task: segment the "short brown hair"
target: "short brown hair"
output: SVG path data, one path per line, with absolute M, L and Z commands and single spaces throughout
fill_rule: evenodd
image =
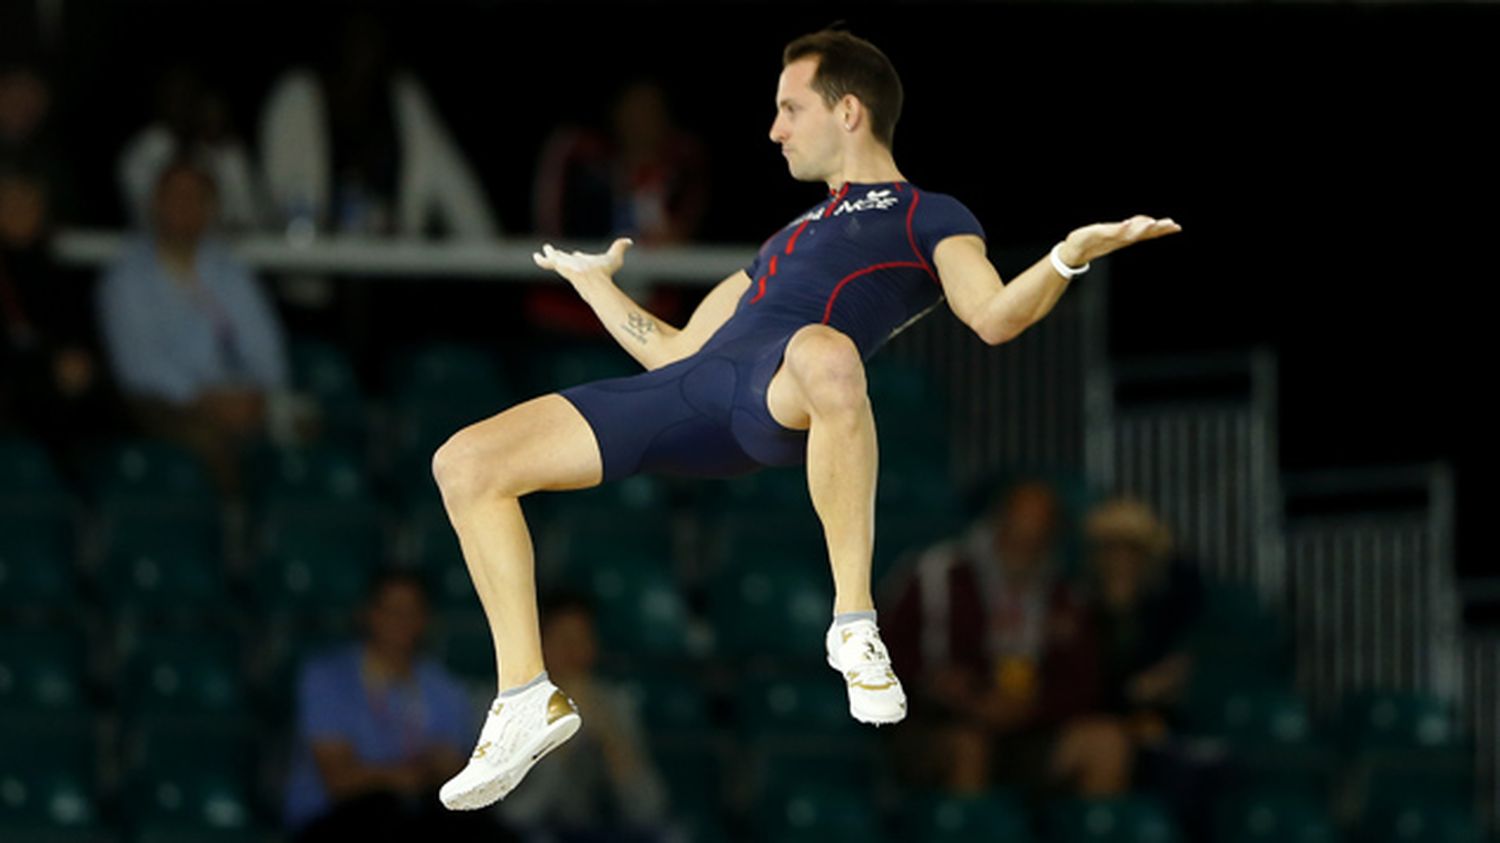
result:
M 894 130 L 902 108 L 903 90 L 899 77 L 887 56 L 873 44 L 846 31 L 827 29 L 796 38 L 786 46 L 783 55 L 783 67 L 807 57 L 817 57 L 818 64 L 811 86 L 830 108 L 846 95 L 854 94 L 869 112 L 872 135 L 888 149 L 893 147 Z

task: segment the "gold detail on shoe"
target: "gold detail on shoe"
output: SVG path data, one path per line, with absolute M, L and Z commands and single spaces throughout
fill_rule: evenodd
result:
M 472 758 L 478 759 L 484 757 L 487 750 L 491 745 L 491 741 L 484 741 L 477 746 L 472 756 Z
M 841 643 L 847 642 L 852 636 L 852 631 L 848 630 L 844 630 L 840 632 L 842 636 Z
M 573 701 L 560 689 L 553 692 L 547 707 L 546 721 L 548 725 L 569 714 L 577 714 L 577 709 Z
M 873 691 L 883 690 L 892 687 L 897 683 L 891 682 L 879 685 L 871 685 L 859 682 L 850 683 L 850 687 L 860 688 Z
M 490 715 L 498 716 L 506 703 L 497 699 L 490 710 Z

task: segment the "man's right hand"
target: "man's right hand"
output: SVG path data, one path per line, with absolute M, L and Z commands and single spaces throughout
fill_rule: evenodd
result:
M 576 285 L 582 281 L 600 274 L 610 278 L 622 267 L 625 252 L 634 242 L 628 238 L 616 238 L 606 253 L 595 254 L 555 249 L 550 243 L 544 244 L 541 251 L 533 254 L 534 261 L 540 268 L 552 270 Z

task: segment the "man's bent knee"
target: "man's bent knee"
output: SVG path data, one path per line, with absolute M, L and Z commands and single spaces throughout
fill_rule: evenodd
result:
M 862 410 L 867 400 L 867 387 L 863 362 L 858 347 L 846 334 L 824 325 L 810 325 L 798 330 L 787 346 L 786 361 L 809 405 L 809 412 L 819 415 Z
M 483 496 L 488 491 L 497 490 L 499 478 L 494 477 L 494 469 L 484 455 L 493 451 L 484 441 L 485 435 L 477 424 L 467 426 L 450 436 L 434 453 L 432 461 L 433 476 L 445 501 Z
M 517 497 L 542 489 L 577 489 L 596 485 L 602 480 L 602 463 L 592 430 L 571 403 L 554 393 L 521 403 L 497 415 L 461 429 L 436 450 L 432 464 L 433 474 L 446 502 L 491 497 Z

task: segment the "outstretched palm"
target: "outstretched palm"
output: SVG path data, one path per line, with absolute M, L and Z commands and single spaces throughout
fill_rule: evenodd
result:
M 543 245 L 542 251 L 533 254 L 534 262 L 541 268 L 555 271 L 570 281 L 578 281 L 582 276 L 601 272 L 611 277 L 622 267 L 626 250 L 634 243 L 630 238 L 618 238 L 612 243 L 607 252 L 598 254 L 558 250 L 549 243 Z
M 1093 224 L 1076 229 L 1068 235 L 1066 243 L 1080 259 L 1080 263 L 1094 260 L 1132 244 L 1179 232 L 1182 227 L 1169 218 L 1157 219 L 1143 215 L 1136 215 L 1122 222 Z

